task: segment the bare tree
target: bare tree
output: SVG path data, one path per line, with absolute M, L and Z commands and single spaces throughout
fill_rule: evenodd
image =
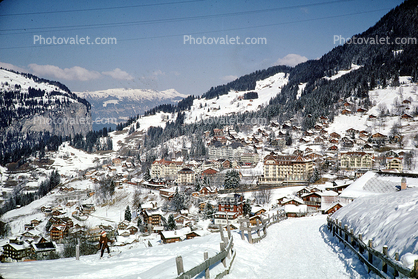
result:
M 256 203 L 261 204 L 269 204 L 271 201 L 272 193 L 271 189 L 264 189 L 254 192 L 253 193 L 253 197 Z

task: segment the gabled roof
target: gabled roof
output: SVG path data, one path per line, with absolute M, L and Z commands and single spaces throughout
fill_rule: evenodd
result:
M 214 169 L 210 168 L 207 169 L 202 172 L 202 175 L 213 175 L 217 173 L 218 173 L 218 171 Z
M 288 202 L 293 201 L 294 201 L 300 204 L 304 204 L 304 202 L 301 198 L 294 196 L 288 196 L 284 198 L 283 197 L 282 204 L 290 203 Z
M 340 205 L 342 208 L 344 205 L 346 205 L 340 202 L 335 202 L 329 205 L 325 208 L 323 209 L 324 211 L 325 212 L 329 210 L 335 206 L 338 205 Z
M 396 192 L 398 191 L 396 187 L 398 185 L 400 185 L 400 178 L 392 178 L 380 175 L 372 171 L 369 171 L 355 181 L 344 190 L 342 192 L 340 196 L 347 198 L 356 198 L 364 196 L 375 195 L 385 193 Z

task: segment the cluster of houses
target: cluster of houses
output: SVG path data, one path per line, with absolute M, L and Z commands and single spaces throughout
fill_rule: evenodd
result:
M 139 179 L 140 168 L 132 157 L 118 157 L 100 167 L 83 172 L 83 178 L 97 183 L 110 175 L 113 179 L 116 187 L 122 187 L 125 183 L 157 190 L 162 199 L 171 200 L 175 194 L 176 188 L 169 185 L 184 186 L 183 190 L 191 192 L 191 196 L 201 213 L 211 203 L 213 210 L 213 224 L 224 226 L 228 223 L 236 229 L 243 215 L 245 202 L 243 195 L 235 193 L 219 194 L 225 179 L 226 172 L 232 169 L 237 170 L 241 179 L 241 184 L 271 186 L 285 186 L 306 185 L 316 170 L 326 162 L 339 169 L 355 173 L 357 178 L 370 170 L 383 169 L 400 174 L 403 170 L 405 153 L 391 150 L 379 153 L 374 151 L 375 148 L 389 144 L 398 144 L 402 142 L 402 135 L 387 135 L 351 128 L 342 133 L 328 132 L 329 125 L 327 117 L 320 117 L 312 130 L 304 131 L 291 120 L 281 124 L 273 122 L 263 128 L 259 128 L 245 138 L 240 138 L 237 132 L 230 126 L 205 132 L 208 160 L 181 161 L 177 159 L 187 154 L 187 149 L 175 154 L 175 158 L 168 160 L 164 158 L 156 160 L 151 164 L 149 182 Z M 81 204 L 76 200 L 68 200 L 66 207 L 77 206 L 69 218 L 63 209 L 44 205 L 40 210 L 45 213 L 45 220 L 34 219 L 29 223 L 24 225 L 24 232 L 15 238 L 2 245 L 3 250 L 2 259 L 8 258 L 18 260 L 30 257 L 47 256 L 56 251 L 56 245 L 71 236 L 83 236 L 93 242 L 98 240 L 102 230 L 106 230 L 110 237 L 118 236 L 129 237 L 141 233 L 158 233 L 163 243 L 171 243 L 200 236 L 199 232 L 191 229 L 196 224 L 198 216 L 186 210 L 171 213 L 162 210 L 162 204 L 152 201 L 142 205 L 141 211 L 136 213 L 132 222 L 122 221 L 114 227 L 101 225 L 93 228 L 86 228 L 73 221 L 84 221 L 95 209 L 94 204 Z M 355 198 L 345 191 L 350 183 L 334 184 L 322 188 L 307 186 L 292 194 L 277 198 L 277 206 L 285 211 L 287 217 L 303 217 L 315 212 L 331 214 Z M 383 178 L 385 174 L 372 175 L 368 173 L 369 180 L 365 181 L 358 179 L 368 190 L 373 189 L 392 191 L 397 191 L 397 182 L 384 182 Z M 268 213 L 266 209 L 253 203 L 249 222 L 254 223 Z M 366 109 L 358 108 L 346 101 L 342 107 L 341 114 L 346 115 L 367 113 Z M 293 140 L 294 153 L 290 154 L 280 154 L 290 136 Z M 169 231 L 164 229 L 169 214 L 173 215 L 177 230 Z M 404 113 L 400 117 L 400 121 L 413 121 L 414 117 Z M 199 191 L 195 191 L 196 179 L 206 182 Z M 74 188 L 60 187 L 59 192 L 72 193 Z M 136 218 L 142 218 L 143 227 L 137 227 Z M 403 100 L 402 104 L 407 109 L 411 101 Z M 369 121 L 376 121 L 375 115 L 368 115 Z M 40 224 L 49 229 L 40 230 Z M 403 183 L 400 189 L 407 188 Z M 90 192 L 90 196 L 96 193 Z
M 257 183 L 268 185 L 302 184 L 307 182 L 312 175 L 314 168 L 319 166 L 326 162 L 343 170 L 350 171 L 380 169 L 386 169 L 401 172 L 403 171 L 405 153 L 392 151 L 381 153 L 373 151 L 377 147 L 392 144 L 399 144 L 402 140 L 402 136 L 397 134 L 389 136 L 379 133 L 372 134 L 368 131 L 349 128 L 344 133 L 328 132 L 329 125 L 327 117 L 319 117 L 315 126 L 310 130 L 304 131 L 290 120 L 281 125 L 273 121 L 263 128 L 259 128 L 249 136 L 241 139 L 231 126 L 226 126 L 222 129 L 214 129 L 205 133 L 207 147 L 208 161 L 193 161 L 187 162 L 161 159 L 153 162 L 150 173 L 152 179 L 169 181 L 174 182 L 178 185 L 192 185 L 197 177 L 204 177 L 208 168 L 212 177 L 221 176 L 215 181 L 217 185 L 222 185 L 222 170 L 232 168 L 239 170 L 253 168 L 258 164 L 263 164 L 263 173 L 257 175 Z M 288 136 L 295 138 L 293 144 L 296 148 L 292 154 L 282 154 L 276 150 L 282 150 Z M 346 102 L 343 107 L 347 109 L 352 105 Z M 362 109 L 356 113 L 366 113 Z M 263 156 L 266 152 L 270 150 L 270 154 Z

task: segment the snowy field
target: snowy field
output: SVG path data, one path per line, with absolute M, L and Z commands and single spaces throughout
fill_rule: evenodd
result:
M 183 256 L 184 269 L 188 270 L 204 261 L 203 256 L 204 251 L 208 251 L 209 257 L 214 256 L 219 250 L 220 234 L 216 233 L 203 237 L 172 244 L 160 245 L 148 248 L 142 243 L 129 250 L 124 250 L 120 253 L 114 250 L 120 248 L 112 248 L 111 250 L 114 255 L 108 259 L 106 251 L 103 259 L 99 259 L 99 254 L 86 256 L 81 256 L 79 261 L 72 258 L 45 261 L 10 263 L 5 263 L 0 265 L 0 273 L 3 277 L 8 279 L 49 278 L 136 278 L 174 278 L 177 276 L 175 258 L 179 255 Z

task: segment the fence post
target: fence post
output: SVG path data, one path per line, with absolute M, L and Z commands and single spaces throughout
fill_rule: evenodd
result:
M 359 245 L 359 252 L 362 254 L 364 250 L 362 245 L 361 244 L 360 242 Z M 361 232 L 358 236 L 359 241 L 363 242 L 363 238 Z
M 226 216 L 227 226 L 228 239 L 232 238 L 231 237 L 231 234 L 229 226 L 228 212 L 226 212 Z
M 373 244 L 372 240 L 369 240 L 368 245 L 368 246 L 370 249 L 368 251 L 368 260 L 372 265 L 373 261 L 373 255 L 370 251 L 372 248 L 373 250 Z M 368 268 L 368 272 L 372 271 L 371 270 L 369 266 Z
M 386 273 L 387 273 L 387 264 L 385 260 L 382 260 L 382 271 Z M 389 246 L 385 245 L 383 247 L 383 255 L 387 257 L 388 253 L 388 247 Z
M 177 256 L 176 261 L 177 271 L 178 275 L 182 274 L 184 271 L 183 265 L 183 261 L 181 256 Z
M 247 227 L 248 236 L 248 240 L 251 245 L 253 243 L 252 236 L 252 229 L 249 227 Z
M 267 233 L 267 223 L 263 228 L 263 234 L 266 235 Z
M 418 276 L 418 260 L 417 258 L 414 262 L 413 272 L 415 277 Z
M 260 231 L 258 227 L 260 222 L 258 221 L 260 220 L 256 219 L 257 233 L 260 238 Z
M 243 226 L 244 222 L 242 221 L 240 221 L 240 225 L 241 237 L 242 240 L 245 240 L 245 235 L 244 224 Z
M 226 246 L 225 242 L 221 242 L 220 245 L 220 249 L 222 253 L 225 249 L 226 247 Z M 226 268 L 226 258 L 224 258 L 221 260 L 225 268 Z
M 223 231 L 223 227 L 220 223 L 219 225 L 219 228 L 222 242 L 225 242 L 225 239 Z
M 205 277 L 206 279 L 210 279 L 209 266 L 205 271 Z M 208 258 L 208 253 L 206 250 L 204 253 L 204 259 L 205 261 L 208 260 L 209 256 Z
M 80 252 L 80 241 L 81 240 L 77 239 L 76 252 L 76 260 L 79 260 Z
M 344 226 L 344 234 L 345 236 L 344 237 L 347 243 L 348 241 L 348 226 L 346 223 Z
M 395 279 L 396 278 L 399 276 L 399 273 L 397 269 L 395 267 L 393 275 Z M 397 252 L 395 252 L 395 261 L 399 261 L 399 253 Z
M 233 238 L 232 238 L 228 240 L 230 241 L 228 242 L 232 242 L 230 244 L 230 249 L 229 249 L 227 254 L 228 258 L 229 259 L 230 259 L 233 252 L 232 247 L 233 249 Z M 229 246 L 229 243 L 228 244 Z

